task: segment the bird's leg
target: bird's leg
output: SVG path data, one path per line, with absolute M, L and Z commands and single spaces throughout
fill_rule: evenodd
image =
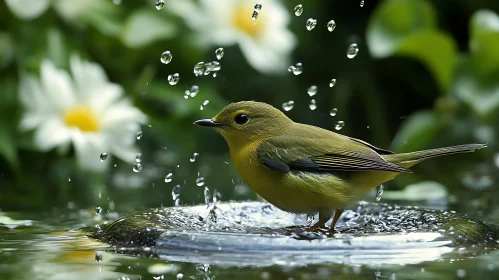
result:
M 335 230 L 335 226 L 341 215 L 344 211 L 344 209 L 337 209 L 335 212 L 333 220 L 330 226 L 329 232 L 334 232 Z
M 319 221 L 313 225 L 306 229 L 306 231 L 311 232 L 313 232 L 317 230 L 327 222 L 331 217 L 331 212 L 330 210 L 324 211 L 326 210 L 322 210 L 320 211 L 319 212 Z

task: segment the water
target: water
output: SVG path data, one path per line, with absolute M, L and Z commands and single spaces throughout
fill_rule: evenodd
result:
M 336 125 L 335 126 L 335 130 L 339 130 L 338 131 L 342 129 L 345 125 L 344 121 L 338 121 Z
M 200 110 L 204 110 L 205 107 L 209 104 L 209 100 L 205 100 L 205 102 L 204 100 L 200 107 Z
M 205 182 L 205 181 L 204 177 L 198 177 L 196 180 L 196 185 L 202 187 L 200 186 L 204 186 Z
M 133 169 L 132 170 L 137 173 L 142 171 L 143 168 L 141 163 L 137 163 L 133 165 Z
M 206 71 L 205 63 L 201 61 L 202 62 L 198 62 L 194 67 L 194 69 L 193 71 L 195 75 L 196 76 L 200 76 L 204 75 L 205 69 Z
M 156 6 L 157 11 L 158 10 L 164 9 L 163 8 L 165 4 L 165 0 L 157 0 L 156 3 L 155 8 Z
M 173 178 L 173 173 L 169 172 L 171 173 L 168 173 L 165 177 L 164 181 L 165 183 L 169 183 L 172 182 Z
M 189 88 L 189 89 L 184 92 L 184 98 L 187 99 L 190 97 L 192 98 L 193 97 L 197 96 L 197 95 L 199 92 L 199 86 L 195 85 L 194 85 Z
M 317 108 L 316 101 L 315 99 L 311 99 L 310 104 L 309 102 L 309 106 L 310 110 L 315 110 Z
M 309 31 L 313 30 L 317 24 L 317 20 L 312 18 L 309 18 L 306 22 L 306 29 Z
M 366 1 L 362 0 L 360 2 L 360 7 L 364 7 L 365 2 Z
M 143 137 L 143 132 L 142 131 L 138 131 L 136 134 L 136 139 L 139 140 Z
M 380 201 L 384 191 L 384 187 L 385 186 L 381 185 L 377 187 L 376 195 L 375 199 L 377 200 L 375 201 Z
M 172 188 L 172 197 L 173 201 L 175 201 L 179 198 L 180 194 L 181 186 L 179 185 L 177 185 Z
M 299 5 L 295 6 L 294 10 L 295 16 L 301 16 L 301 15 L 303 12 L 303 8 L 302 4 L 297 4 Z
M 172 53 L 171 52 L 167 50 L 168 51 L 166 51 L 162 53 L 160 58 L 160 62 L 164 64 L 168 64 L 172 61 L 173 57 Z
M 333 108 L 332 110 L 331 108 L 330 115 L 330 116 L 334 116 L 332 117 L 336 116 L 338 109 L 337 108 Z
M 253 11 L 252 16 L 251 15 L 252 20 L 256 20 L 257 19 L 259 15 L 258 11 Z
M 171 85 L 175 85 L 179 82 L 180 78 L 180 77 L 179 73 L 173 73 L 175 74 L 168 75 L 168 83 Z
M 221 60 L 223 58 L 224 54 L 224 49 L 222 48 L 217 48 L 215 51 L 216 58 L 219 60 Z
M 332 78 L 329 84 L 329 85 L 331 88 L 335 86 L 336 84 L 336 79 L 333 78 L 333 80 Z
M 286 231 L 292 231 L 299 225 L 305 225 L 312 217 L 305 215 L 294 215 L 278 211 L 273 207 L 254 208 L 252 203 L 234 204 L 232 208 L 227 208 L 228 204 L 221 203 L 213 210 L 216 217 L 215 227 L 222 230 L 215 232 L 190 229 L 190 224 L 203 226 L 206 222 L 200 222 L 198 217 L 208 217 L 206 206 L 190 208 L 188 215 L 182 214 L 182 207 L 177 207 L 179 213 L 169 217 L 188 227 L 169 230 L 158 244 L 157 248 L 149 246 L 135 246 L 129 250 L 125 247 L 116 247 L 87 237 L 81 226 L 95 228 L 133 211 L 119 213 L 102 211 L 98 217 L 89 209 L 59 208 L 43 211 L 18 213 L 12 212 L 7 213 L 14 221 L 7 223 L 0 213 L 0 274 L 2 280 L 49 279 L 202 279 L 206 276 L 217 279 L 304 279 L 329 279 L 340 277 L 347 279 L 372 280 L 377 275 L 385 279 L 497 279 L 499 271 L 496 267 L 499 260 L 499 251 L 484 250 L 480 245 L 470 246 L 464 245 L 454 249 L 447 245 L 439 246 L 437 241 L 431 241 L 436 233 L 373 233 L 366 235 L 341 232 L 326 238 L 316 235 L 310 237 L 324 239 L 302 240 L 288 237 Z M 384 225 L 371 220 L 392 221 L 385 226 L 418 220 L 411 211 L 405 213 L 406 220 L 397 221 L 393 214 L 364 213 L 347 210 L 339 222 L 340 230 L 347 223 L 366 222 L 371 230 Z M 147 210 L 159 219 L 165 219 L 161 212 Z M 387 209 L 394 206 L 382 204 L 380 209 Z M 483 214 L 488 215 L 494 209 L 489 209 Z M 274 230 L 283 227 L 283 232 Z
M 289 101 L 282 104 L 282 106 L 283 110 L 288 111 L 292 110 L 294 106 L 294 101 L 292 100 Z
M 309 95 L 311 97 L 317 94 L 318 88 L 317 90 L 317 86 L 313 85 L 311 86 L 307 89 L 308 96 Z
M 199 153 L 195 152 L 190 159 L 190 162 L 195 162 L 197 156 L 199 156 Z
M 289 65 L 288 72 L 292 72 L 295 75 L 300 75 L 303 71 L 303 67 L 302 63 L 299 62 L 297 63 L 293 66 L 294 65 L 290 66 Z
M 105 153 L 101 153 L 100 157 L 101 161 L 105 161 L 108 157 L 108 154 L 104 152 Z
M 335 30 L 336 26 L 336 22 L 334 20 L 330 20 L 327 24 L 327 28 L 329 32 L 333 32 Z
M 359 48 L 357 44 L 355 43 L 351 43 L 353 44 L 349 45 L 346 52 L 347 58 L 352 59 L 356 57 L 359 51 Z

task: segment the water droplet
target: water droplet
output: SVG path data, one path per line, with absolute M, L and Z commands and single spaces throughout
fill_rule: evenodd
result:
M 335 86 L 336 84 L 336 79 L 331 79 L 330 83 L 329 84 L 329 85 L 331 88 Z
M 142 164 L 140 163 L 136 163 L 133 167 L 133 171 L 137 173 L 142 171 Z
M 216 48 L 215 54 L 218 60 L 222 59 L 224 55 L 224 49 L 222 48 L 218 48 L 217 50 Z
M 204 100 L 201 106 L 200 105 L 200 110 L 204 110 L 205 107 L 209 104 L 209 100 L 205 100 L 205 102 Z
M 295 75 L 300 75 L 303 71 L 303 67 L 302 63 L 299 62 L 297 63 L 293 66 L 293 65 L 288 68 L 288 71 L 293 73 Z
M 172 178 L 173 174 L 171 172 L 169 173 L 165 176 L 164 182 L 165 180 L 165 183 L 169 183 L 172 182 Z
M 195 152 L 191 158 L 190 157 L 190 162 L 195 162 L 196 158 L 199 154 L 200 153 Z
M 313 98 L 310 102 L 309 106 L 310 110 L 315 110 L 317 107 L 315 98 L 314 100 Z
M 101 161 L 103 161 L 107 159 L 108 158 L 108 154 L 104 152 L 102 153 L 101 153 L 100 157 Z
M 345 125 L 344 121 L 338 121 L 338 122 L 335 127 L 336 130 L 341 130 L 344 126 Z
M 156 3 L 155 7 L 156 7 L 157 10 L 161 10 L 164 6 L 165 5 L 165 1 L 163 0 L 157 0 Z
M 212 199 L 213 203 L 218 203 L 216 202 L 221 201 L 222 197 L 222 194 L 215 189 L 214 192 Z
M 286 111 L 289 111 L 293 109 L 294 105 L 294 101 L 292 100 L 289 101 L 282 104 L 282 108 Z
M 362 0 L 360 2 L 360 7 L 363 7 L 365 3 L 365 2 L 366 1 Z
M 301 15 L 303 12 L 303 8 L 302 4 L 297 5 L 294 9 L 294 12 L 296 16 L 301 16 Z
M 184 276 L 182 273 L 178 273 L 176 279 L 178 280 L 182 280 Z
M 95 261 L 100 262 L 102 261 L 102 253 L 99 251 L 98 250 L 95 254 Z
M 221 70 L 221 66 L 220 62 L 216 61 L 212 61 L 212 62 L 204 64 L 205 69 L 204 70 L 203 74 L 205 75 L 209 75 L 211 72 L 215 72 Z
M 168 81 L 170 85 L 176 85 L 179 81 L 180 78 L 179 73 L 176 73 L 168 76 Z
M 167 50 L 168 51 L 164 51 L 161 55 L 160 59 L 161 63 L 165 64 L 169 64 L 172 60 L 173 57 L 171 52 Z
M 375 196 L 376 201 L 380 201 L 383 193 L 384 191 L 384 187 L 385 186 L 381 185 L 377 187 L 376 198 Z
M 181 186 L 177 185 L 172 188 L 172 197 L 173 201 L 177 200 L 178 197 L 179 199 Z
M 136 163 L 141 163 L 142 155 L 141 153 L 138 153 L 135 158 Z
M 333 108 L 330 112 L 330 116 L 336 116 L 337 112 L 337 108 Z
M 68 182 L 71 182 L 71 179 L 72 178 L 68 177 Z
M 307 91 L 307 92 L 309 96 L 313 96 L 317 94 L 317 86 L 313 85 L 309 87 Z
M 139 140 L 143 137 L 143 132 L 142 131 L 138 131 L 136 134 L 136 139 Z
M 196 180 L 196 185 L 199 186 L 203 186 L 205 182 L 203 181 L 205 181 L 204 177 L 198 177 Z
M 314 220 L 314 214 L 307 214 L 306 221 L 307 219 L 306 224 L 307 226 L 311 226 L 313 224 Z
M 121 0 L 113 0 L 113 4 L 118 5 L 120 5 L 121 4 Z
M 306 22 L 306 28 L 309 32 L 310 31 L 315 28 L 316 24 L 317 24 L 317 20 L 315 19 L 309 18 Z
M 208 205 L 209 205 L 210 195 L 210 191 L 208 187 L 205 187 L 204 190 L 204 194 L 205 204 Z
M 330 20 L 327 24 L 327 28 L 329 32 L 331 32 L 335 30 L 336 26 L 336 24 L 334 20 Z
M 253 11 L 252 16 L 252 20 L 256 20 L 257 19 L 259 14 L 258 11 L 254 10 L 256 11 Z
M 458 269 L 456 272 L 457 276 L 460 278 L 464 278 L 466 275 L 466 271 L 463 269 Z
M 95 208 L 95 211 L 97 215 L 100 215 L 102 211 L 102 207 L 99 207 L 99 206 Z
M 194 85 L 189 88 L 191 89 L 186 90 L 184 94 L 184 98 L 187 99 L 190 97 L 194 97 L 198 94 L 199 90 L 199 86 L 195 85 Z
M 359 48 L 357 44 L 356 43 L 352 43 L 347 49 L 346 56 L 347 54 L 347 58 L 351 59 L 355 58 L 359 51 Z
M 262 4 L 255 4 L 254 9 L 254 11 L 260 11 L 262 7 Z
M 205 64 L 202 60 L 201 62 L 199 62 L 194 66 L 194 70 L 193 71 L 196 77 L 197 76 L 202 76 L 204 73 L 206 69 Z

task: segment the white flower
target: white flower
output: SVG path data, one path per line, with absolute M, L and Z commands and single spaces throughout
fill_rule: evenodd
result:
M 296 44 L 295 36 L 287 28 L 290 18 L 291 11 L 286 10 L 277 0 L 270 0 L 262 1 L 262 7 L 256 20 L 252 19 L 255 2 L 240 0 L 201 0 L 198 6 L 190 0 L 169 1 L 168 10 L 174 12 L 184 18 L 187 24 L 197 32 L 200 45 L 215 46 L 226 46 L 238 44 L 247 60 L 251 66 L 261 72 L 267 73 L 284 72 L 289 64 L 289 57 Z
M 7 7 L 17 18 L 24 20 L 33 20 L 45 13 L 51 5 L 52 5 L 60 16 L 66 20 L 81 25 L 89 16 L 101 13 L 102 15 L 109 14 L 114 5 L 106 1 L 98 0 L 69 1 L 67 0 L 6 0 Z
M 94 171 L 102 171 L 109 164 L 109 159 L 104 162 L 100 161 L 100 154 L 105 152 L 132 164 L 137 153 L 135 145 L 136 134 L 140 129 L 140 124 L 146 122 L 146 116 L 126 99 L 122 97 L 123 91 L 121 86 L 109 82 L 104 71 L 100 65 L 80 60 L 78 56 L 73 56 L 70 61 L 70 66 L 73 78 L 63 70 L 56 68 L 52 62 L 44 61 L 41 66 L 41 80 L 29 75 L 24 75 L 21 80 L 19 90 L 21 101 L 25 109 L 20 125 L 22 130 L 35 130 L 34 142 L 37 148 L 42 151 L 47 151 L 57 147 L 63 151 L 68 149 L 71 143 L 73 145 L 79 165 L 83 168 Z

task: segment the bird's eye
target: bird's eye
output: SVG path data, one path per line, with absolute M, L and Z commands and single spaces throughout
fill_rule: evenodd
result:
M 234 119 L 234 120 L 236 123 L 241 125 L 247 123 L 249 121 L 249 117 L 245 114 L 238 114 Z

